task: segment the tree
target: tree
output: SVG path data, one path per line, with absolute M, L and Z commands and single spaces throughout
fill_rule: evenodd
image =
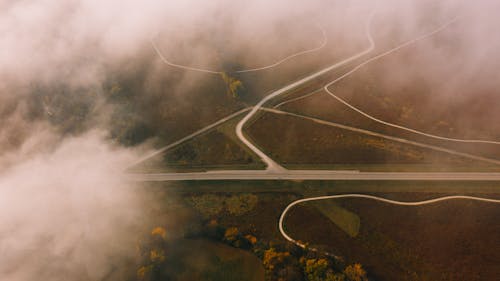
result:
M 307 259 L 305 262 L 304 268 L 304 272 L 306 277 L 306 280 L 311 281 L 320 281 L 325 280 L 327 272 L 327 271 L 329 267 L 328 261 L 325 259 L 319 258 L 321 259 Z
M 265 269 L 269 271 L 273 271 L 278 268 L 283 268 L 286 262 L 290 257 L 290 253 L 286 252 L 277 252 L 274 248 L 270 248 L 264 252 L 263 263 Z
M 366 272 L 359 263 L 355 263 L 357 264 L 347 266 L 344 270 L 344 273 L 348 281 L 367 281 Z
M 224 72 L 221 73 L 222 78 L 226 85 L 227 89 L 227 93 L 233 96 L 233 97 L 237 97 L 238 95 L 238 90 L 241 88 L 243 88 L 243 85 L 241 81 L 235 78 L 230 76 Z

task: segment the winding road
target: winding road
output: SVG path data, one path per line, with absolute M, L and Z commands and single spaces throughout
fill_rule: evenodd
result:
M 307 119 L 314 122 L 356 131 L 362 133 L 381 137 L 418 146 L 432 149 L 452 154 L 495 164 L 500 164 L 500 161 L 434 146 L 415 142 L 404 139 L 389 136 L 366 130 L 351 127 L 310 117 L 287 112 L 269 109 L 262 107 L 265 103 L 278 96 L 325 73 L 348 63 L 371 52 L 375 48 L 375 44 L 371 34 L 370 26 L 375 13 L 373 11 L 368 18 L 365 27 L 365 33 L 369 43 L 368 47 L 356 54 L 288 85 L 271 93 L 264 98 L 252 108 L 246 108 L 234 113 L 175 142 L 156 151 L 134 163 L 132 166 L 165 151 L 170 148 L 190 139 L 219 125 L 247 111 L 251 111 L 236 125 L 236 133 L 239 139 L 250 149 L 260 157 L 267 167 L 267 171 L 273 173 L 282 173 L 287 170 L 272 159 L 244 136 L 243 129 L 246 123 L 260 110 L 270 111 L 275 113 L 292 115 L 293 116 Z M 328 88 L 329 87 L 347 77 L 362 67 L 376 60 L 393 53 L 400 49 L 412 44 L 418 41 L 429 37 L 441 31 L 457 20 L 453 19 L 430 32 L 411 40 L 401 44 L 389 50 L 371 58 L 358 65 L 351 70 L 324 86 L 324 90 L 329 94 L 350 108 L 367 117 L 380 123 L 424 135 L 441 139 L 468 142 L 481 142 L 499 144 L 499 142 L 494 141 L 472 140 L 460 140 L 441 137 L 428 134 L 380 120 L 364 112 L 348 103 L 332 93 Z M 190 70 L 202 71 L 214 73 L 222 73 L 215 71 L 188 67 L 174 64 L 165 59 L 152 39 L 152 44 L 155 49 L 164 62 L 170 65 Z M 319 89 L 310 93 L 281 103 L 275 106 L 275 108 L 290 102 L 305 98 L 314 94 L 321 90 Z M 297 53 L 286 58 L 284 60 L 321 48 L 326 44 L 326 35 L 322 29 L 324 39 L 322 45 L 317 48 Z M 276 63 L 259 69 L 264 69 L 278 65 Z
M 243 130 L 246 124 L 261 110 L 279 114 L 284 114 L 305 119 L 322 124 L 430 149 L 455 155 L 499 165 L 500 161 L 482 157 L 403 139 L 302 115 L 263 107 L 266 103 L 279 96 L 330 71 L 347 64 L 371 52 L 376 48 L 370 29 L 374 13 L 371 13 L 365 25 L 365 32 L 369 45 L 361 51 L 343 60 L 272 92 L 261 100 L 254 106 L 240 110 L 173 143 L 158 150 L 134 163 L 134 165 L 163 152 L 170 148 L 190 139 L 215 127 L 243 113 L 248 112 L 236 126 L 236 134 L 241 141 L 256 154 L 260 157 L 267 166 L 267 170 L 226 170 L 202 172 L 180 173 L 134 174 L 127 175 L 131 180 L 140 181 L 213 180 L 345 180 L 368 181 L 374 180 L 409 181 L 500 181 L 500 173 L 448 172 L 362 172 L 354 170 L 287 170 L 272 159 L 244 136 Z M 429 37 L 443 30 L 457 19 L 453 19 L 434 30 L 366 60 L 334 80 L 322 87 L 329 95 L 356 112 L 372 120 L 382 124 L 432 138 L 456 142 L 475 143 L 500 144 L 500 141 L 457 139 L 434 135 L 379 119 L 363 111 L 334 94 L 329 88 L 340 81 L 351 75 L 366 65 L 395 52 L 418 41 Z M 294 206 L 306 202 L 344 198 L 363 198 L 400 206 L 418 206 L 436 203 L 448 200 L 471 200 L 499 204 L 500 200 L 469 196 L 448 196 L 421 201 L 410 202 L 398 201 L 370 195 L 360 194 L 342 194 L 338 195 L 312 197 L 293 201 L 284 209 L 279 218 L 278 227 L 281 234 L 285 239 L 302 248 L 306 249 L 307 245 L 294 239 L 285 231 L 284 222 L 287 214 Z M 293 54 L 267 66 L 235 71 L 237 73 L 253 72 L 273 68 L 292 58 L 308 53 L 314 52 L 324 47 L 327 43 L 325 31 L 321 29 L 323 36 L 323 42 L 317 47 Z M 171 62 L 164 57 L 152 38 L 151 44 L 163 62 L 171 66 L 186 70 L 222 75 L 222 71 L 186 66 Z M 304 95 L 278 104 L 274 108 L 308 97 L 321 91 L 317 90 Z
M 374 48 L 375 44 L 370 31 L 370 28 L 374 13 L 371 13 L 365 25 L 365 32 L 369 42 L 369 46 L 360 52 L 352 56 L 314 73 L 277 90 L 268 95 L 255 105 L 252 109 L 236 126 L 236 133 L 240 140 L 249 148 L 260 157 L 263 162 L 267 165 L 267 170 L 270 172 L 279 172 L 285 170 L 282 166 L 277 163 L 247 139 L 243 133 L 243 127 L 262 107 L 268 101 L 285 93 L 328 72 L 355 60 L 371 52 Z
M 323 48 L 328 42 L 325 30 L 320 26 L 322 25 L 317 24 L 318 29 L 322 32 L 322 41 L 319 46 L 292 54 L 271 64 L 259 67 L 239 70 L 234 71 L 234 73 L 244 73 L 255 72 L 274 68 L 291 59 L 296 57 L 310 53 L 315 52 Z M 206 73 L 213 74 L 222 74 L 225 72 L 220 70 L 207 69 L 196 67 L 192 67 L 175 63 L 170 61 L 164 57 L 162 53 L 156 44 L 153 38 L 150 39 L 151 44 L 155 51 L 164 63 L 170 66 L 186 70 Z
M 500 141 L 481 140 L 469 139 L 462 139 L 440 136 L 413 129 L 405 126 L 399 125 L 382 120 L 375 117 L 365 112 L 344 100 L 329 90 L 329 87 L 349 76 L 364 66 L 370 63 L 383 57 L 393 53 L 400 49 L 413 43 L 420 40 L 424 39 L 437 33 L 456 21 L 456 19 L 447 23 L 438 29 L 434 31 L 413 40 L 407 42 L 399 46 L 381 54 L 374 57 L 358 65 L 351 70 L 324 86 L 324 89 L 327 93 L 338 101 L 360 114 L 372 120 L 381 124 L 403 130 L 428 137 L 441 140 L 464 143 L 475 143 L 494 144 L 499 145 Z
M 321 196 L 301 199 L 294 201 L 287 206 L 283 211 L 279 219 L 278 227 L 281 234 L 285 239 L 289 241 L 302 248 L 306 248 L 307 245 L 296 240 L 289 236 L 284 229 L 284 222 L 286 215 L 291 208 L 301 203 L 314 201 L 334 199 L 345 198 L 362 198 L 369 199 L 390 204 L 404 206 L 418 206 L 430 204 L 448 200 L 456 200 L 461 199 L 478 201 L 491 203 L 500 204 L 500 199 L 495 199 L 485 198 L 469 196 L 463 196 L 459 195 L 455 196 L 448 196 L 432 199 L 421 201 L 410 202 L 398 201 L 370 195 L 362 194 L 340 194 L 342 195 Z M 317 249 L 313 248 L 308 248 L 314 251 L 317 251 Z

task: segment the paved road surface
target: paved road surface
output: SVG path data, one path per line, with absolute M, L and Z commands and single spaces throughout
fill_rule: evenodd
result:
M 369 46 L 362 51 L 352 56 L 321 70 L 301 79 L 273 92 L 265 97 L 258 103 L 253 108 L 237 125 L 236 129 L 236 133 L 240 140 L 249 148 L 260 157 L 263 162 L 267 165 L 267 169 L 273 171 L 283 171 L 285 169 L 268 156 L 245 137 L 242 131 L 244 126 L 261 108 L 266 102 L 291 90 L 326 73 L 355 60 L 371 52 L 375 46 L 370 30 L 370 26 L 373 18 L 374 12 L 368 18 L 365 28 L 365 32 L 369 42 Z
M 197 136 L 210 130 L 226 122 L 251 109 L 252 108 L 248 107 L 238 111 L 220 119 L 219 120 L 184 137 L 149 154 L 143 157 L 127 167 L 127 169 L 132 167 L 148 159 L 166 151 L 171 148 L 176 146 Z
M 287 170 L 278 172 L 262 170 L 225 170 L 223 171 L 195 172 L 183 173 L 164 173 L 142 174 L 130 174 L 126 175 L 132 180 L 139 181 L 181 181 L 204 180 L 354 180 L 358 181 L 373 180 L 398 181 L 496 181 L 500 181 L 500 173 L 460 172 L 375 172 L 343 171 L 339 170 L 335 171 L 323 170 Z

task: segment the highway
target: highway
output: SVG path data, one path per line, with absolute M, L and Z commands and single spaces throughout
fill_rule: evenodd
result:
M 338 170 L 334 171 L 326 170 L 289 170 L 279 171 L 257 170 L 222 170 L 220 171 L 197 172 L 175 173 L 127 174 L 126 176 L 131 180 L 136 181 L 148 181 L 152 182 L 165 181 L 185 181 L 208 180 L 341 180 L 364 181 L 378 180 L 389 181 L 500 181 L 500 173 L 466 172 L 361 172 L 353 170 Z

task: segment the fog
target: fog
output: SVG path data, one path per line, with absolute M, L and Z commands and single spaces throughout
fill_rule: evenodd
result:
M 46 0 L 34 1 L 0 0 L 0 275 L 3 280 L 21 281 L 34 280 L 104 280 L 121 259 L 134 257 L 135 232 L 140 230 L 145 205 L 138 188 L 124 178 L 122 171 L 160 140 L 169 141 L 243 106 L 244 102 L 263 95 L 262 89 L 248 85 L 243 101 L 225 96 L 219 77 L 170 68 L 161 61 L 150 45 L 153 37 L 167 56 L 178 63 L 221 70 L 256 67 L 276 61 L 287 55 L 319 44 L 321 37 L 317 22 L 327 30 L 330 41 L 319 57 L 309 56 L 297 60 L 313 69 L 328 55 L 335 57 L 356 53 L 366 44 L 363 29 L 367 15 L 376 8 L 380 15 L 373 26 L 378 51 L 422 33 L 456 16 L 459 21 L 449 42 L 456 47 L 452 52 L 443 47 L 443 42 L 432 41 L 425 47 L 426 55 L 414 65 L 416 72 L 435 73 L 430 83 L 438 84 L 443 76 L 449 81 L 442 93 L 447 97 L 460 88 L 464 79 L 472 77 L 490 90 L 497 85 L 498 50 L 500 39 L 496 31 L 498 4 L 494 1 L 375 1 L 274 1 L 233 1 L 225 0 L 203 1 L 118 1 L 76 0 L 66 1 Z M 252 79 L 262 84 L 280 73 L 300 73 L 301 69 L 292 63 Z M 398 62 L 387 69 L 386 83 L 399 82 Z M 490 109 L 487 116 L 492 123 L 498 115 L 497 111 Z M 473 89 L 460 98 L 474 98 Z M 448 62 L 454 67 L 444 69 L 440 66 Z M 185 118 L 193 118 L 181 125 Z
M 90 132 L 78 137 L 64 139 L 57 148 L 48 152 L 36 154 L 22 161 L 17 161 L 0 175 L 0 245 L 1 259 L 0 272 L 4 280 L 101 280 L 113 270 L 113 266 L 123 266 L 123 258 L 134 258 L 135 245 L 134 236 L 126 233 L 139 231 L 142 206 L 133 186 L 120 174 L 125 164 L 134 159 L 129 151 L 112 147 L 104 142 L 98 132 Z

